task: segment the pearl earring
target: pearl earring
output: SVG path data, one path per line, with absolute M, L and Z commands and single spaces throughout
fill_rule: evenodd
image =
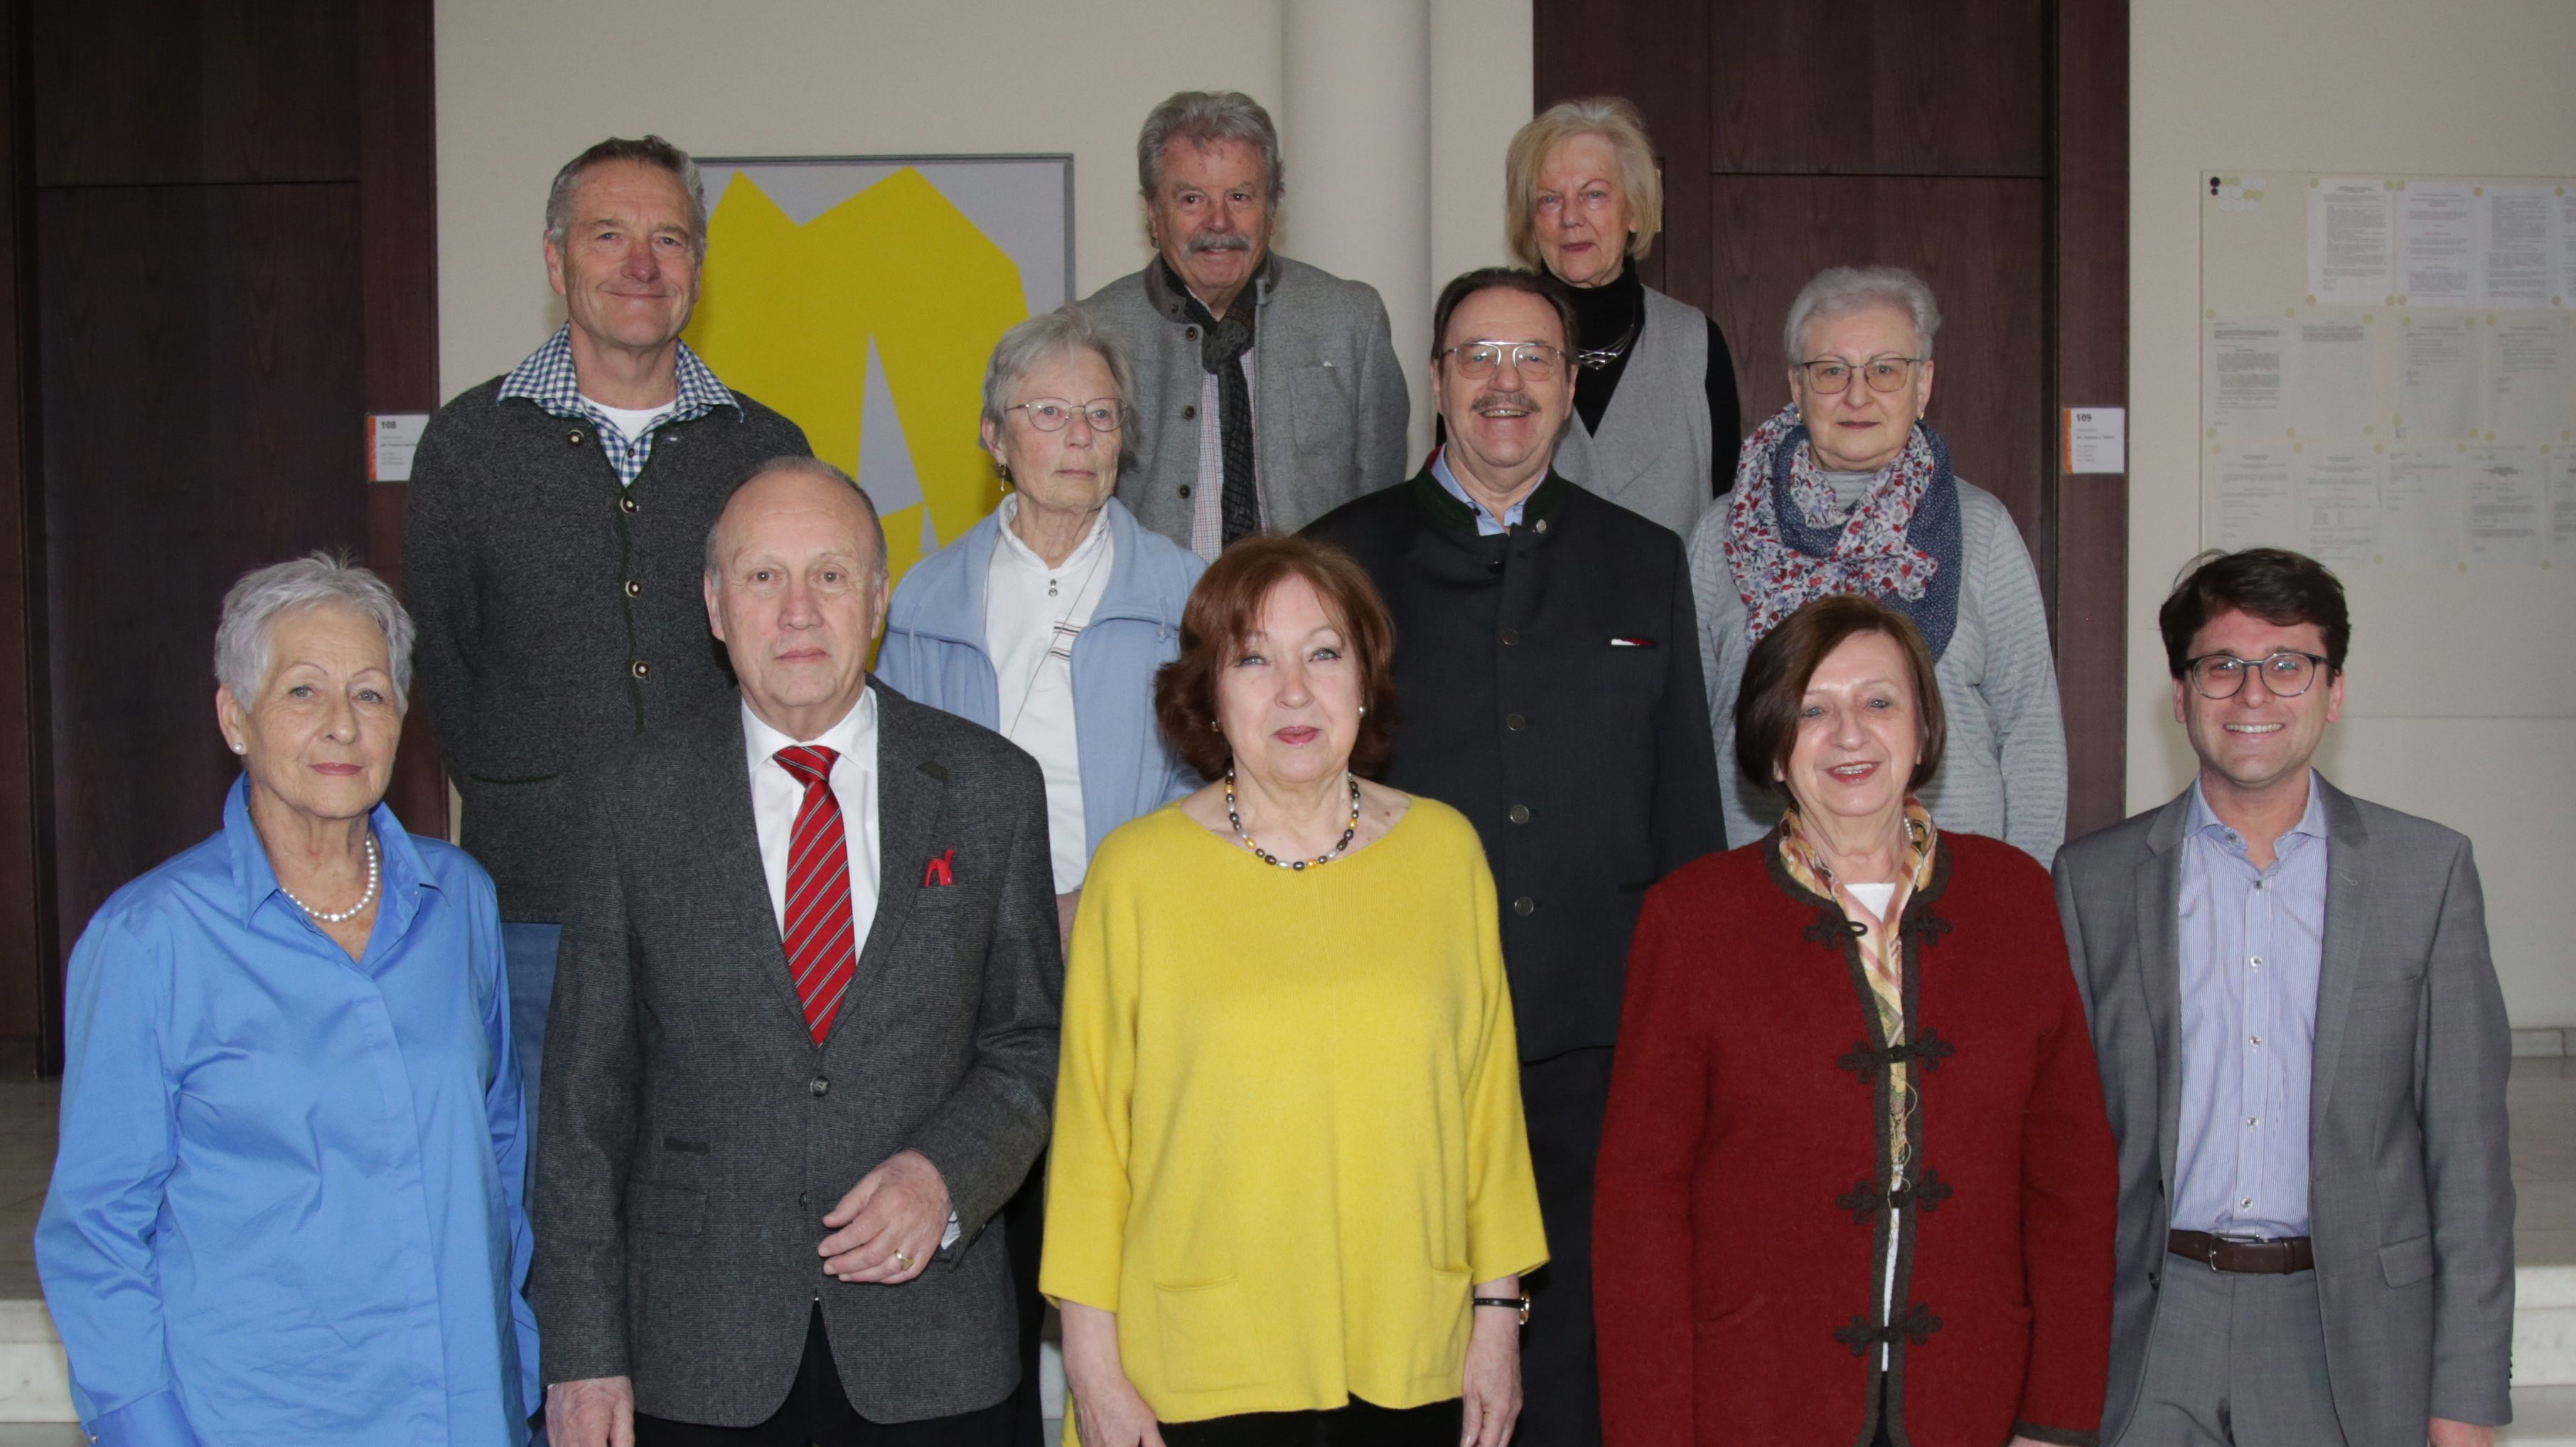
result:
M 233 742 L 230 746 L 232 752 L 238 755 L 246 753 L 246 746 L 239 742 Z

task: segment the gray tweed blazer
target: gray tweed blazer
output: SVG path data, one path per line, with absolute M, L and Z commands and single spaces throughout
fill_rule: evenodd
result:
M 2511 1042 L 2489 951 L 2480 884 L 2467 839 L 2445 827 L 2346 795 L 2318 777 L 2327 813 L 2329 881 L 2313 1051 L 2309 1130 L 2312 1241 L 2325 1321 L 2326 1369 L 2337 1414 L 2351 1447 L 2422 1447 L 2430 1416 L 2487 1424 L 2509 1421 L 2507 1382 L 2513 1299 L 2513 1188 L 2508 1167 L 2505 1086 Z M 2089 1017 L 2121 1167 L 2110 1370 L 2102 1439 L 2117 1440 L 2134 1411 L 2164 1270 L 2206 1270 L 2165 1254 L 2180 1127 L 2180 877 L 2188 795 L 2071 843 L 2060 852 L 2054 871 L 2070 956 Z
M 1384 304 L 1374 288 L 1274 254 L 1264 277 L 1247 294 L 1257 309 L 1253 362 L 1256 469 L 1265 528 L 1293 533 L 1328 511 L 1414 471 L 1405 458 L 1409 400 Z M 1133 456 L 1122 468 L 1116 494 L 1145 526 L 1189 548 L 1200 450 L 1201 349 L 1180 297 L 1155 284 L 1150 267 L 1107 284 L 1083 305 L 1125 344 L 1131 361 L 1137 413 L 1127 444 Z
M 567 922 L 547 1038 L 533 1217 L 538 1248 L 531 1283 L 546 1382 L 629 1375 L 641 1413 L 713 1426 L 752 1426 L 776 1411 L 792 1384 L 818 1297 L 846 1392 L 864 1417 L 891 1424 L 978 1410 L 1001 1400 L 1017 1383 L 1014 1311 L 998 1209 L 1027 1175 L 1049 1129 L 1062 979 L 1042 779 L 1034 760 L 988 730 L 908 701 L 879 684 L 880 901 L 849 992 L 824 1045 L 816 1047 L 801 1015 L 759 862 L 738 706 L 644 735 L 583 780 Z M 899 1286 L 839 1284 L 820 1270 L 821 1216 L 871 1168 L 910 1147 L 941 1171 L 965 1234 L 918 1278 Z M 925 885 L 926 861 L 952 858 L 951 885 Z

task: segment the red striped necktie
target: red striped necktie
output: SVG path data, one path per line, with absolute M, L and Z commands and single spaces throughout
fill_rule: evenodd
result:
M 794 746 L 777 751 L 773 758 L 804 787 L 804 797 L 792 829 L 783 930 L 785 951 L 806 1021 L 818 1046 L 828 1037 L 835 1014 L 854 975 L 856 954 L 845 835 L 841 810 L 828 782 L 837 751 L 819 746 Z

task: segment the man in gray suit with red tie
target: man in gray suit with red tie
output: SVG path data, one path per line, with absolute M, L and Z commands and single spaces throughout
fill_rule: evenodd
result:
M 887 602 L 886 552 L 875 510 L 849 477 L 808 457 L 773 461 L 732 494 L 708 539 L 704 590 L 711 627 L 739 679 L 738 704 L 639 739 L 590 773 L 571 866 L 571 908 L 550 1023 L 534 1217 L 540 1258 L 532 1278 L 553 1447 L 842 1447 L 1005 1443 L 1018 1367 L 1006 1250 L 995 1214 L 1027 1172 L 1049 1128 L 1061 983 L 1044 789 L 1036 763 L 995 734 L 872 685 L 864 666 Z
M 2343 708 L 2350 627 L 2341 584 L 2314 560 L 2274 548 L 2204 557 L 2160 609 L 2177 714 L 2201 763 L 2195 784 L 2170 803 L 2064 847 L 2055 871 L 2075 977 L 2084 994 L 2122 1164 L 2110 1376 L 2102 1439 L 2135 1447 L 2487 1447 L 2507 1419 L 2514 1195 L 2508 1170 L 2504 1089 L 2510 1043 L 2469 842 L 2453 830 L 2341 793 L 2311 766 L 2322 736 Z

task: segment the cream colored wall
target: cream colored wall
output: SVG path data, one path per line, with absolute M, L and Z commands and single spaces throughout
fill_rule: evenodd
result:
M 508 368 L 561 320 L 538 259 L 545 186 L 559 163 L 601 136 L 654 132 L 705 155 L 1073 152 L 1078 293 L 1137 269 L 1146 255 L 1132 148 L 1150 106 L 1178 88 L 1240 88 L 1279 111 L 1287 49 L 1281 26 L 1301 0 L 1098 0 L 1075 6 L 1020 0 L 749 0 L 718 8 L 672 0 L 441 0 L 437 12 L 441 382 L 448 396 Z M 1498 213 L 1503 148 L 1528 114 L 1532 68 L 1529 0 L 1430 0 L 1429 281 L 1505 257 Z M 1400 164 L 1369 145 L 1343 156 L 1300 153 L 1291 147 L 1282 250 L 1356 258 L 1342 269 L 1391 293 L 1427 297 L 1421 254 L 1380 260 L 1351 228 L 1300 238 L 1298 194 Z M 1428 441 L 1417 375 L 1416 442 Z
M 2576 42 L 2576 5 L 2540 0 L 2141 0 L 2131 6 L 2130 698 L 2127 802 L 2136 810 L 2170 799 L 2191 777 L 2192 758 L 2177 729 L 2154 614 L 2179 565 L 2201 546 L 2198 448 L 2201 177 L 2208 171 L 2563 176 L 2576 152 L 2576 110 L 2566 106 Z M 2565 579 L 2397 574 L 2351 579 L 2355 635 L 2347 708 L 2319 760 L 2347 790 L 2464 830 L 2477 846 L 2498 970 L 2517 1027 L 2576 1026 L 2576 971 L 2546 920 L 2576 889 L 2576 649 L 2567 640 L 2576 585 Z

